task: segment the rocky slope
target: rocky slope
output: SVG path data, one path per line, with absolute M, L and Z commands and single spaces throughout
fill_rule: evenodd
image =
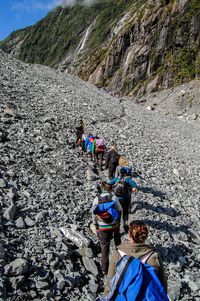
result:
M 102 1 L 98 0 L 90 7 L 75 5 L 74 7 L 58 8 L 34 26 L 12 33 L 0 46 L 4 51 L 12 53 L 25 62 L 39 63 L 48 65 L 74 74 L 96 85 L 102 85 L 115 92 L 121 92 L 125 95 L 139 95 L 175 86 L 199 77 L 200 57 L 199 31 L 200 19 L 200 4 L 198 0 L 141 0 L 129 1 L 111 0 Z
M 99 173 L 88 159 L 74 145 L 74 123 L 77 116 L 83 115 L 87 130 L 98 134 L 104 138 L 108 147 L 114 143 L 121 154 L 125 155 L 135 169 L 134 178 L 141 189 L 133 198 L 132 210 L 130 219 L 139 218 L 147 222 L 150 227 L 149 243 L 153 244 L 162 256 L 168 277 L 170 300 L 200 300 L 199 272 L 200 262 L 199 184 L 200 150 L 199 123 L 195 121 L 187 121 L 146 110 L 130 101 L 120 104 L 118 100 L 73 76 L 60 73 L 39 65 L 26 65 L 0 51 L 0 105 L 1 109 L 0 118 L 1 125 L 0 130 L 0 203 L 1 231 L 0 235 L 1 297 L 7 300 L 93 300 L 102 293 L 104 279 L 100 271 L 100 250 L 97 237 L 90 230 L 92 201 L 98 191 L 101 181 L 107 177 L 107 171 Z M 122 240 L 128 238 L 123 232 Z M 66 237 L 61 233 L 63 227 Z

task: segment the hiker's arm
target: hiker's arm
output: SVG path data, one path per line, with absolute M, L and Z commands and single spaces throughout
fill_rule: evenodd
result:
M 97 215 L 93 213 L 93 210 L 94 206 L 98 204 L 98 200 L 99 199 L 95 198 L 92 206 L 92 216 L 93 224 L 98 230 L 98 220 Z
M 108 164 L 110 159 L 110 153 L 109 151 L 106 157 L 105 164 L 105 168 L 107 169 L 108 168 Z
M 116 251 L 113 255 L 110 261 L 109 266 L 108 273 L 105 286 L 104 292 L 104 296 L 108 295 L 108 294 L 110 290 L 110 285 L 109 280 L 115 275 L 116 271 L 116 267 L 117 263 L 120 258 L 120 256 L 118 252 Z
M 114 194 L 113 199 L 116 203 L 116 205 L 115 206 L 120 216 L 121 217 L 123 210 L 118 198 L 118 196 L 117 198 Z
M 108 180 L 108 184 L 112 185 L 115 184 L 118 179 L 119 178 L 115 178 L 113 179 L 109 181 Z
M 137 182 L 135 182 L 130 178 L 127 179 L 128 184 L 132 186 L 132 188 L 136 188 L 137 190 L 138 187 L 136 183 Z

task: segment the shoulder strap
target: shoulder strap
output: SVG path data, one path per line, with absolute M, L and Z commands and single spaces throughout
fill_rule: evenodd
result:
M 154 251 L 150 251 L 148 252 L 139 258 L 143 264 L 145 264 L 153 253 L 154 253 Z
M 124 277 L 126 273 L 128 268 L 132 261 L 133 261 L 134 257 L 129 257 L 129 258 L 122 272 L 118 281 L 112 297 L 110 300 L 111 301 L 117 300 L 116 299 L 118 294 L 119 288 Z M 125 252 L 124 254 L 126 255 Z
M 152 250 L 148 252 L 147 253 L 140 257 L 139 258 L 144 265 L 148 260 L 150 257 L 150 256 L 155 252 Z M 122 258 L 123 256 L 127 255 L 127 254 L 120 250 L 118 250 L 119 253 Z

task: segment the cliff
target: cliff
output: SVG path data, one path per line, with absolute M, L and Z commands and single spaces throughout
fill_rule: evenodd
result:
M 77 5 L 65 8 L 59 7 L 54 11 L 50 12 L 46 17 L 33 26 L 23 30 L 15 32 L 4 41 L 0 43 L 0 47 L 7 52 L 26 62 L 45 64 L 76 75 L 92 84 L 104 86 L 116 92 L 121 92 L 125 95 L 140 95 L 178 85 L 199 77 L 200 73 L 200 35 L 199 31 L 200 21 L 200 4 L 198 0 L 194 0 L 122 1 L 118 0 L 108 1 L 98 1 L 90 7 Z

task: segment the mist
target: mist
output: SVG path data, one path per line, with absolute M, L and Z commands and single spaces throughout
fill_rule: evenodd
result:
M 63 7 L 72 6 L 73 6 L 77 4 L 85 6 L 87 6 L 85 5 L 89 6 L 93 4 L 99 0 L 63 0 L 61 4 Z

